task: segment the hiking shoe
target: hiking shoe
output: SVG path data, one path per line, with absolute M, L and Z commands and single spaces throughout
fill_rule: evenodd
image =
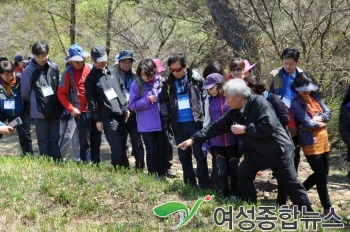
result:
M 277 179 L 273 177 L 274 178 L 272 178 L 269 180 L 268 181 L 269 184 L 276 186 L 278 186 L 278 184 Z
M 166 176 L 170 178 L 175 178 L 176 177 L 176 173 L 173 171 L 171 170 L 173 169 L 168 169 L 166 173 Z

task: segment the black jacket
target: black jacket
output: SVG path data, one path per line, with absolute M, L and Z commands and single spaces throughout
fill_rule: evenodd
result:
M 204 113 L 202 105 L 203 105 L 204 99 L 202 94 L 202 90 L 203 84 L 204 79 L 198 75 L 193 75 L 194 73 L 189 69 L 187 69 L 188 83 L 187 87 L 187 91 L 189 95 L 190 101 L 190 106 L 192 110 L 193 116 L 198 128 L 198 129 L 202 129 L 204 120 Z M 169 95 L 169 104 L 171 124 L 174 133 L 177 133 L 178 121 L 178 98 L 175 85 L 176 77 L 170 74 L 166 82 L 169 87 L 168 89 Z
M 270 102 L 275 112 L 278 119 L 284 128 L 285 127 L 288 125 L 290 119 L 289 118 L 288 112 L 285 106 L 285 105 L 280 98 L 276 95 L 272 93 L 268 93 L 268 97 L 265 99 L 269 102 Z
M 224 133 L 231 131 L 231 126 L 234 122 L 238 124 L 245 125 L 247 128 L 247 133 L 239 135 L 240 139 L 242 140 L 245 151 L 245 158 L 249 158 L 258 163 L 261 169 L 271 168 L 280 165 L 282 158 L 286 155 L 293 156 L 294 147 L 293 143 L 286 131 L 277 118 L 270 103 L 266 101 L 263 97 L 252 94 L 248 99 L 248 101 L 242 113 L 238 110 L 230 110 L 217 121 L 194 134 L 192 138 L 195 141 L 201 142 L 217 136 Z
M 342 139 L 344 143 L 348 146 L 350 146 L 350 107 L 346 106 L 346 104 L 350 102 L 350 88 L 349 86 L 343 98 L 340 109 L 339 122 L 339 131 Z
M 91 112 L 93 119 L 97 122 L 102 122 L 102 118 L 103 118 L 115 115 L 120 115 L 124 114 L 127 109 L 127 104 L 125 91 L 123 82 L 117 76 L 113 68 L 111 67 L 107 67 L 107 72 L 105 73 L 101 70 L 94 67 L 93 68 L 88 75 L 85 82 L 85 92 L 89 110 Z M 116 98 L 109 100 L 104 92 L 109 89 L 113 88 L 117 96 Z

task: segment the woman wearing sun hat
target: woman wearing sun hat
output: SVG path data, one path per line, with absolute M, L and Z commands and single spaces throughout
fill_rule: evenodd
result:
M 85 62 L 90 53 L 84 51 L 82 47 L 77 44 L 73 44 L 69 50 L 69 54 L 65 60 L 71 63 L 63 73 L 57 93 L 59 100 L 66 110 L 75 120 L 75 122 L 64 122 L 63 133 L 69 133 L 67 137 L 71 139 L 78 128 L 80 153 L 79 157 L 75 157 L 77 161 L 81 161 L 85 162 L 89 160 L 88 150 L 89 150 L 92 158 L 92 162 L 98 162 L 100 155 L 101 136 L 102 132 L 98 131 L 95 125 L 96 123 L 91 115 L 86 98 L 84 85 L 87 77 L 91 70 L 91 69 Z M 61 151 L 63 151 L 65 140 L 61 141 Z
M 297 126 L 298 134 L 298 140 L 308 163 L 313 171 L 313 173 L 302 183 L 307 191 L 315 185 L 322 205 L 324 209 L 323 215 L 326 216 L 330 212 L 331 204 L 327 186 L 327 178 L 329 170 L 329 152 L 330 150 L 327 131 L 326 124 L 331 118 L 331 112 L 322 100 L 319 92 L 315 92 L 319 89 L 312 77 L 307 71 L 297 74 L 291 87 L 297 94 L 292 100 L 290 109 L 294 115 Z

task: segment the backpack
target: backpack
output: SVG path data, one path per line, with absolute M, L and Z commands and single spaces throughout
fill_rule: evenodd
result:
M 136 79 L 139 91 L 139 98 L 141 98 L 143 96 L 144 90 L 142 82 L 140 78 L 141 77 L 137 77 Z M 163 82 L 161 79 L 161 76 L 159 79 L 159 88 L 162 88 Z
M 31 83 L 32 89 L 34 90 L 38 112 L 39 112 L 43 115 L 45 119 L 58 119 L 62 114 L 64 108 L 58 99 L 56 92 L 59 84 L 59 77 L 57 65 L 50 62 L 45 64 L 46 72 L 42 72 L 42 68 L 37 68 L 33 70 L 32 74 Z M 55 94 L 47 97 L 44 97 L 43 91 L 40 87 L 50 85 L 53 90 Z

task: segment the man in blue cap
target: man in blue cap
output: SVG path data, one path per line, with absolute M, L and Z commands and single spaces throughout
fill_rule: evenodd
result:
M 116 75 L 122 80 L 124 85 L 127 98 L 127 102 L 129 99 L 130 87 L 132 83 L 137 77 L 136 73 L 132 68 L 133 62 L 138 62 L 134 58 L 133 53 L 129 50 L 123 50 L 116 56 L 115 69 Z M 143 145 L 141 139 L 141 134 L 137 130 L 136 113 L 130 110 L 130 116 L 126 122 L 127 133 L 129 133 L 132 147 L 132 153 L 135 157 L 136 162 L 135 167 L 137 169 L 143 169 L 145 165 L 144 158 L 144 150 Z M 127 141 L 124 142 L 127 143 Z

